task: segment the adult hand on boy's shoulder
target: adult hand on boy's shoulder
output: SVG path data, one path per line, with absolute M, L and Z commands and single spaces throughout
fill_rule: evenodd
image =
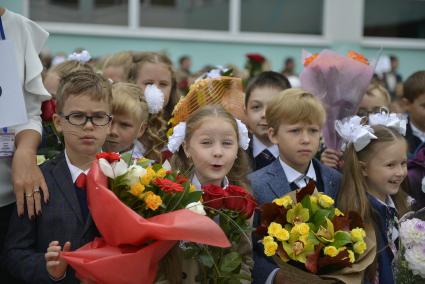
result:
M 342 155 L 342 152 L 328 148 L 327 148 L 322 152 L 320 160 L 323 164 L 332 168 L 337 169 L 339 168 L 340 163 Z
M 58 241 L 52 241 L 49 245 L 45 254 L 46 266 L 47 271 L 52 279 L 58 281 L 64 278 L 67 268 L 68 264 L 64 259 L 60 257 L 60 252 L 62 251 L 66 252 L 71 250 L 71 243 L 67 242 L 64 244 L 63 251 Z

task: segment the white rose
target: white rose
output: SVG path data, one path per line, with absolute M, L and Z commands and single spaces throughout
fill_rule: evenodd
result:
M 142 177 L 146 174 L 147 170 L 142 167 L 138 165 L 134 164 L 128 168 L 128 174 L 127 176 L 128 184 L 131 186 L 135 184 L 139 181 L 140 177 Z
M 100 160 L 99 158 L 99 165 L 104 175 L 108 177 L 113 179 L 126 173 L 127 173 L 127 165 L 125 161 L 121 159 L 121 160 L 117 162 L 113 162 L 111 165 L 106 159 L 101 158 Z
M 415 275 L 419 275 L 423 278 L 425 278 L 425 246 L 423 245 L 418 245 L 420 246 L 415 246 L 410 249 L 406 249 L 404 256 L 408 264 L 409 269 L 412 270 L 413 274 Z
M 193 212 L 194 212 L 201 215 L 206 215 L 206 213 L 203 206 L 201 202 L 197 201 L 199 202 L 193 202 L 187 205 L 186 208 Z

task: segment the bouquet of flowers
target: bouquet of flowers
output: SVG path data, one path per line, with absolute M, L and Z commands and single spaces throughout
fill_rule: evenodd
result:
M 201 271 L 202 283 L 239 283 L 243 280 L 251 281 L 251 275 L 243 272 L 248 272 L 247 263 L 250 262 L 251 243 L 250 239 L 251 231 L 251 227 L 248 221 L 252 215 L 256 206 L 256 203 L 252 195 L 243 188 L 235 185 L 230 185 L 225 188 L 215 185 L 210 184 L 203 187 L 203 204 L 207 211 L 208 216 L 217 221 L 231 242 L 232 246 L 228 248 L 220 248 L 207 245 L 201 245 L 193 243 L 186 243 L 182 246 L 185 257 L 196 259 L 201 266 Z
M 400 244 L 398 254 L 394 261 L 394 267 L 396 283 L 404 284 L 417 283 L 425 283 L 425 217 L 425 207 L 417 212 L 409 214 L 400 221 L 400 234 L 399 238 Z
M 306 279 L 312 283 L 321 283 L 323 278 L 337 279 L 347 283 L 361 283 L 362 279 L 361 274 L 354 280 L 353 276 L 356 272 L 360 273 L 373 262 L 374 254 L 369 255 L 374 244 L 368 238 L 361 219 L 357 213 L 353 212 L 344 213 L 334 206 L 334 200 L 325 194 L 316 192 L 314 182 L 310 182 L 305 188 L 291 193 L 262 206 L 261 223 L 256 232 L 263 236 L 262 243 L 264 247 L 264 253 L 268 256 L 273 256 L 275 260 L 285 272 L 286 278 L 294 277 L 293 281 L 298 282 L 299 278 Z M 350 280 L 345 279 L 344 274 L 349 274 Z M 359 265 L 360 260 L 366 259 L 363 263 Z
M 335 149 L 340 149 L 341 139 L 336 134 L 334 130 L 335 121 L 355 114 L 369 84 L 373 74 L 373 67 L 369 65 L 368 60 L 362 55 L 353 51 L 348 52 L 347 56 L 342 56 L 330 50 L 324 50 L 318 54 L 305 55 L 304 64 L 304 68 L 300 75 L 301 85 L 303 89 L 310 92 L 321 99 L 325 106 L 327 114 L 327 120 L 323 131 L 323 135 L 326 146 Z
M 98 160 L 94 162 L 87 178 L 87 190 L 88 204 L 91 215 L 103 238 L 98 238 L 73 252 L 65 252 L 61 254 L 65 259 L 76 271 L 80 279 L 97 283 L 151 283 L 155 280 L 159 262 L 175 244 L 178 240 L 182 240 L 222 247 L 228 247 L 230 243 L 223 232 L 217 224 L 209 218 L 203 215 L 203 210 L 199 202 L 202 194 L 193 190 L 193 186 L 180 174 L 166 169 L 159 165 L 147 166 L 144 159 L 137 161 L 130 166 L 116 153 L 99 153 Z

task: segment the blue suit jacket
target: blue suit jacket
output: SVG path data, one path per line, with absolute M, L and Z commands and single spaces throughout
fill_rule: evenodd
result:
M 248 177 L 250 181 L 253 192 L 259 206 L 265 203 L 270 203 L 276 198 L 278 198 L 290 192 L 291 190 L 288 180 L 278 158 L 269 165 L 255 172 L 251 173 Z M 262 244 L 258 243 L 258 239 L 253 236 L 253 252 L 254 258 L 253 279 L 253 283 L 263 284 L 271 272 L 278 267 L 272 259 L 272 258 L 265 256 Z M 317 159 L 312 160 L 316 170 L 316 168 L 320 169 L 320 175 L 323 181 L 324 193 L 335 199 L 339 189 L 341 180 L 341 174 L 337 171 L 320 163 Z M 259 216 L 256 214 L 254 218 L 254 226 L 258 225 L 258 220 Z
M 41 169 L 46 181 L 49 191 L 49 200 L 47 204 L 42 203 L 42 215 L 38 216 L 34 220 L 30 220 L 27 216 L 19 217 L 15 214 L 12 215 L 5 244 L 3 264 L 10 272 L 13 276 L 28 283 L 55 283 L 50 278 L 46 269 L 46 264 L 44 255 L 50 242 L 56 240 L 62 245 L 67 241 L 71 241 L 71 249 L 74 250 L 93 240 L 99 234 L 89 213 L 87 220 L 83 219 L 70 172 L 63 153 L 52 160 L 48 161 L 41 166 Z M 68 267 L 67 276 L 61 283 L 81 283 L 75 278 L 74 271 Z

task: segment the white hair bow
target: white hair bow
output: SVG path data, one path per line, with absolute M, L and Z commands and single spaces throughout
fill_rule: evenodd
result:
M 164 99 L 164 93 L 154 84 L 152 84 L 145 87 L 144 96 L 146 100 L 148 108 L 149 113 L 154 114 L 158 113 L 163 109 Z
M 335 121 L 335 128 L 338 134 L 348 143 L 353 143 L 356 152 L 360 151 L 368 145 L 372 139 L 378 139 L 373 133 L 373 129 L 368 125 L 362 125 L 361 122 L 362 118 L 358 116 L 354 116 L 339 120 Z
M 173 129 L 173 133 L 169 138 L 168 142 L 167 147 L 170 152 L 175 153 L 179 149 L 183 142 L 185 138 L 186 134 L 186 122 L 179 122 Z M 243 122 L 238 119 L 235 119 L 237 123 L 238 129 L 239 142 L 239 146 L 244 150 L 248 149 L 250 139 L 248 135 L 248 130 L 246 126 Z
M 75 52 L 71 54 L 68 56 L 68 60 L 72 60 L 77 61 L 84 63 L 88 62 L 91 58 L 91 57 L 88 51 L 87 50 L 83 50 L 79 53 Z
M 385 112 L 381 113 L 370 114 L 368 119 L 369 123 L 369 125 L 383 125 L 387 127 L 391 127 L 396 129 L 401 135 L 405 136 L 406 131 L 407 119 L 407 115 L 405 114 L 391 113 L 383 113 Z

